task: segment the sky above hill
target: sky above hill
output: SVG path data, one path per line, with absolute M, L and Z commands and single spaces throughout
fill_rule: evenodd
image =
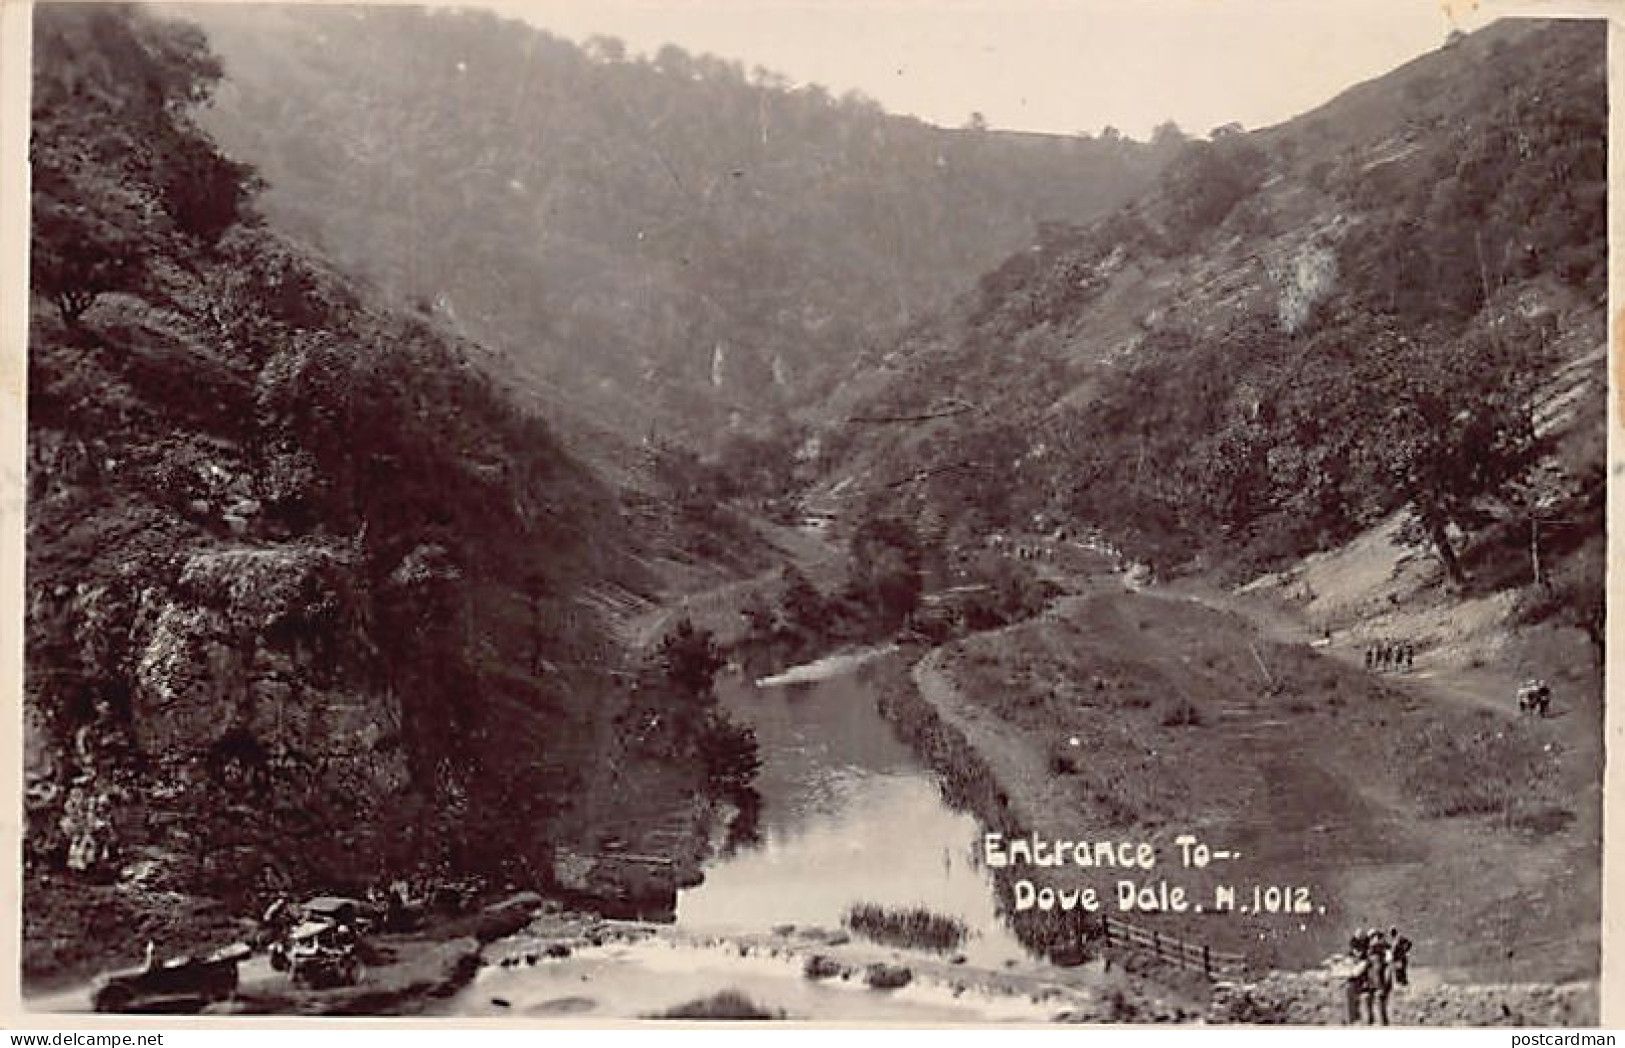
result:
M 600 0 L 482 0 L 485 6 L 579 42 L 594 34 L 619 37 L 633 54 L 653 54 L 665 43 L 780 72 L 798 83 L 819 83 L 837 95 L 856 88 L 893 112 L 908 113 L 943 126 L 959 126 L 977 111 L 994 127 L 1062 133 L 1097 133 L 1107 124 L 1143 141 L 1157 124 L 1172 118 L 1188 133 L 1201 134 L 1233 120 L 1252 128 L 1278 123 L 1442 44 L 1452 27 L 1475 29 L 1488 20 L 1471 0 L 1447 6 L 1436 0 Z

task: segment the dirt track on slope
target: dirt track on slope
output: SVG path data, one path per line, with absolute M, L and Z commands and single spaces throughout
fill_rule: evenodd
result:
M 1254 883 L 1309 887 L 1315 901 L 1313 914 L 1129 914 L 1132 920 L 1247 954 L 1258 967 L 1310 968 L 1341 949 L 1354 925 L 1401 925 L 1417 943 L 1417 963 L 1432 979 L 1539 982 L 1595 978 L 1599 962 L 1600 858 L 1590 806 L 1601 782 L 1596 746 L 1576 737 L 1581 719 L 1522 720 L 1456 684 L 1369 674 L 1352 659 L 1310 647 L 1275 623 L 1261 630 L 1249 617 L 1166 594 L 1129 594 L 1098 585 L 1033 621 L 951 645 L 922 661 L 915 676 L 923 695 L 975 743 L 1027 826 L 1058 838 L 1152 839 L 1166 858 L 1157 873 L 1189 885 L 1198 900 L 1225 882 L 1244 895 Z M 1546 820 L 1479 814 L 1444 817 L 1430 813 L 1459 784 L 1428 778 L 1413 765 L 1415 739 L 1481 739 L 1532 761 L 1559 802 Z M 1181 871 L 1170 842 L 1183 831 L 1242 854 L 1224 870 Z M 1194 710 L 1195 724 L 1164 724 L 1181 704 Z M 1078 770 L 1057 771 L 1057 749 L 1072 749 Z

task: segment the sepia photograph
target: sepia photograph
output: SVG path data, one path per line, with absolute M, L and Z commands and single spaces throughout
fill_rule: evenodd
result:
M 1609 394 L 1609 20 L 1428 0 L 772 0 L 472 0 L 460 5 L 51 1 L 17 13 L 5 184 L 27 236 L 4 266 L 17 431 L 13 703 L 18 1007 L 40 1023 L 104 1014 L 508 1020 L 531 1025 L 730 1020 L 832 1023 L 1599 1027 L 1603 1013 Z

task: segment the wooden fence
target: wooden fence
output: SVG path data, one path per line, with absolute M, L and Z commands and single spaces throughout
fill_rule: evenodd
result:
M 1244 955 L 1213 950 L 1206 944 L 1193 942 L 1160 932 L 1141 928 L 1121 919 L 1102 914 L 1104 937 L 1108 946 L 1118 946 L 1150 952 L 1160 960 L 1174 964 L 1183 969 L 1201 970 L 1208 980 L 1239 975 L 1245 968 L 1246 962 Z

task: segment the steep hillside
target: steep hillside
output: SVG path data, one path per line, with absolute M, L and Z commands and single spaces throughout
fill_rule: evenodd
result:
M 672 47 L 638 58 L 610 39 L 584 50 L 524 24 L 474 12 L 211 6 L 190 9 L 222 55 L 228 78 L 206 120 L 233 156 L 259 166 L 270 182 L 263 206 L 276 224 L 322 244 L 334 258 L 492 346 L 504 358 L 490 365 L 556 409 L 562 430 L 580 422 L 639 440 L 652 431 L 708 446 L 727 425 L 759 423 L 817 394 L 874 336 L 928 310 L 1028 238 L 1040 220 L 1084 220 L 1122 202 L 1155 169 L 1161 155 L 1130 143 L 938 128 L 884 114 L 861 96 L 832 97 L 824 90 Z
M 820 503 L 944 520 L 962 540 L 1044 519 L 1099 525 L 1128 554 L 1161 567 L 1211 567 L 1235 578 L 1344 541 L 1401 510 L 1408 540 L 1437 554 L 1447 575 L 1491 585 L 1525 581 L 1531 517 L 1545 519 L 1546 569 L 1600 538 L 1606 281 L 1606 96 L 1604 30 L 1599 23 L 1507 21 L 1455 42 L 1281 127 L 1188 144 L 1146 194 L 1101 221 L 1050 233 L 988 274 L 952 311 L 918 324 L 896 346 L 863 357 L 828 407 Z
M 858 533 L 876 519 L 904 520 L 948 568 L 930 598 L 978 584 L 974 558 L 1001 554 L 1077 591 L 1037 617 L 941 646 L 914 671 L 930 712 L 986 764 L 949 760 L 949 782 L 973 786 L 1019 828 L 1058 838 L 1080 823 L 1143 839 L 1224 837 L 1245 857 L 1220 876 L 1316 887 L 1317 915 L 1281 921 L 1145 914 L 1147 926 L 1247 954 L 1257 966 L 1303 969 L 1345 949 L 1351 927 L 1397 924 L 1418 942 L 1418 982 L 1394 997 L 1397 1024 L 1593 1015 L 1601 906 L 1607 249 L 1605 28 L 1601 23 L 1516 21 L 1456 41 L 1280 127 L 1188 144 L 1141 197 L 1100 221 L 1047 233 L 982 278 L 976 291 L 853 364 L 806 451 L 819 478 L 804 501 L 837 535 Z M 1334 1021 L 1340 997 L 1315 997 L 1302 977 L 1295 998 L 1260 988 L 1246 1021 L 1296 1020 Z M 1563 705 L 1548 718 L 1520 714 L 1516 695 L 1528 678 L 1544 679 Z M 1092 550 L 1120 569 L 1083 578 L 1068 564 Z M 934 608 L 922 597 L 914 621 L 928 625 Z
M 134 5 L 43 5 L 36 11 L 27 530 L 25 970 L 31 978 L 138 952 L 148 937 L 178 950 L 203 896 L 241 912 L 275 890 L 368 885 L 413 872 L 547 880 L 553 848 L 585 834 L 585 802 L 601 820 L 632 803 L 624 793 L 594 797 L 592 774 L 607 763 L 660 784 L 635 800 L 641 814 L 686 804 L 704 777 L 681 753 L 624 749 L 608 726 L 629 707 L 603 596 L 647 587 L 617 495 L 563 452 L 544 423 L 511 404 L 471 360 L 479 351 L 429 318 L 400 314 L 253 215 L 254 173 L 224 159 L 192 120 L 220 74 L 197 29 L 156 20 Z

